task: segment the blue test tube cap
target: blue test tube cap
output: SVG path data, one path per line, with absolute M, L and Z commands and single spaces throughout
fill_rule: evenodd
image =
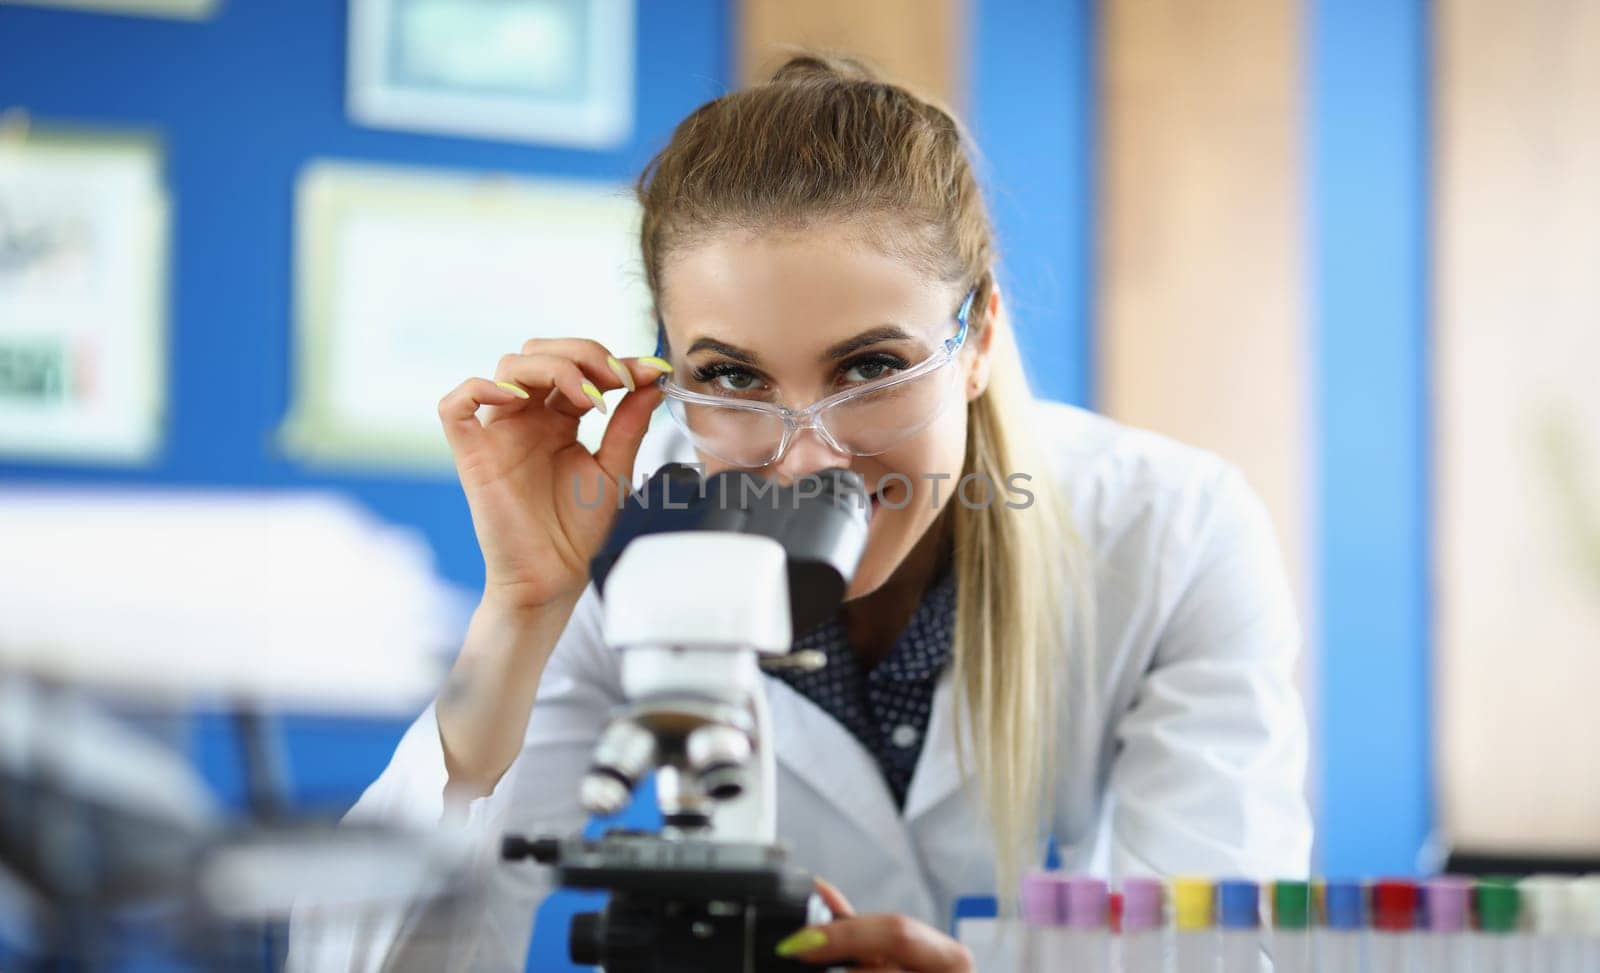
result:
M 1218 904 L 1218 923 L 1220 927 L 1230 929 L 1258 929 L 1260 919 L 1259 886 L 1253 881 L 1237 879 L 1225 879 L 1216 884 Z
M 1355 881 L 1328 880 L 1324 890 L 1325 920 L 1327 928 L 1342 930 L 1360 930 L 1365 922 L 1365 891 L 1362 883 Z

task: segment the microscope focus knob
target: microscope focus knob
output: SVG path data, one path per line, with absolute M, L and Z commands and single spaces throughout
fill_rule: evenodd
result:
M 604 945 L 605 925 L 602 915 L 596 912 L 581 912 L 574 914 L 569 931 L 569 955 L 573 963 L 584 966 L 599 966 L 604 960 Z
M 507 861 L 519 861 L 530 857 L 540 864 L 552 865 L 557 863 L 561 856 L 560 840 L 554 838 L 544 837 L 531 840 L 519 834 L 507 834 L 502 838 L 501 851 L 501 859 Z

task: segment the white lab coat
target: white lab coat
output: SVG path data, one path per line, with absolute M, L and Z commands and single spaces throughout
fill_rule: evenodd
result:
M 1308 732 L 1292 673 L 1300 638 L 1281 560 L 1266 511 L 1238 472 L 1209 454 L 1068 406 L 1040 403 L 1034 427 L 1047 443 L 1052 475 L 1063 490 L 1094 569 L 1095 640 L 1066 673 L 1058 736 L 1059 776 L 1052 825 L 1065 868 L 1110 874 L 1303 875 L 1308 871 L 1312 825 L 1303 792 Z M 520 970 L 536 910 L 551 889 L 547 869 L 494 863 L 500 833 L 574 832 L 584 824 L 576 786 L 609 713 L 620 701 L 617 659 L 599 637 L 599 603 L 586 594 L 545 671 L 522 753 L 492 793 L 450 813 L 444 806 L 445 769 L 432 707 L 407 731 L 387 769 L 362 797 L 349 816 L 467 830 L 478 838 L 487 890 L 480 905 L 446 911 L 424 907 L 373 911 L 356 919 L 297 914 L 291 931 L 290 970 L 428 969 Z M 780 680 L 768 679 L 779 764 L 778 831 L 799 864 L 837 884 L 860 911 L 896 911 L 947 929 L 957 897 L 992 894 L 994 851 L 978 811 L 959 781 L 952 723 L 953 688 L 947 675 L 938 686 L 931 720 L 903 811 L 898 809 L 869 752 L 829 715 Z M 641 455 L 642 471 L 685 454 L 683 438 L 670 428 L 653 431 Z

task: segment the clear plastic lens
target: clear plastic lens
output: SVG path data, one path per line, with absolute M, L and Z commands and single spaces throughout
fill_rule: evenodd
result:
M 781 416 L 770 412 L 689 402 L 669 398 L 669 407 L 675 418 L 686 431 L 698 449 L 737 466 L 746 467 L 759 467 L 770 463 L 778 453 L 785 431 L 785 424 Z
M 875 390 L 843 402 L 823 413 L 819 422 L 839 446 L 854 455 L 875 455 L 886 451 L 928 427 L 949 399 L 950 376 L 956 373 L 955 369 L 939 368 L 915 379 Z

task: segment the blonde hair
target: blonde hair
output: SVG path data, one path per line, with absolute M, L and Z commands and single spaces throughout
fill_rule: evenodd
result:
M 910 261 L 936 279 L 974 290 L 973 336 L 992 328 L 990 378 L 985 391 L 970 402 L 964 474 L 984 474 L 997 486 L 1013 473 L 1030 474 L 1033 503 L 1023 510 L 1000 502 L 952 505 L 954 569 L 958 591 L 952 674 L 961 699 L 956 711 L 959 767 L 989 821 L 996 852 L 996 889 L 1007 909 L 1014 901 L 1021 872 L 1040 850 L 1039 840 L 1053 803 L 1056 712 L 1066 639 L 1061 620 L 1070 582 L 1080 590 L 1088 575 L 1073 568 L 1076 544 L 1046 465 L 1025 433 L 1031 396 L 1005 316 L 987 314 L 995 283 L 996 243 L 958 123 L 947 111 L 897 86 L 880 81 L 857 61 L 802 53 L 784 64 L 769 82 L 710 101 L 687 117 L 640 177 L 637 194 L 643 208 L 641 243 L 647 280 L 658 305 L 662 299 L 662 260 L 670 252 L 725 230 L 796 229 L 833 218 L 868 231 L 871 243 Z

